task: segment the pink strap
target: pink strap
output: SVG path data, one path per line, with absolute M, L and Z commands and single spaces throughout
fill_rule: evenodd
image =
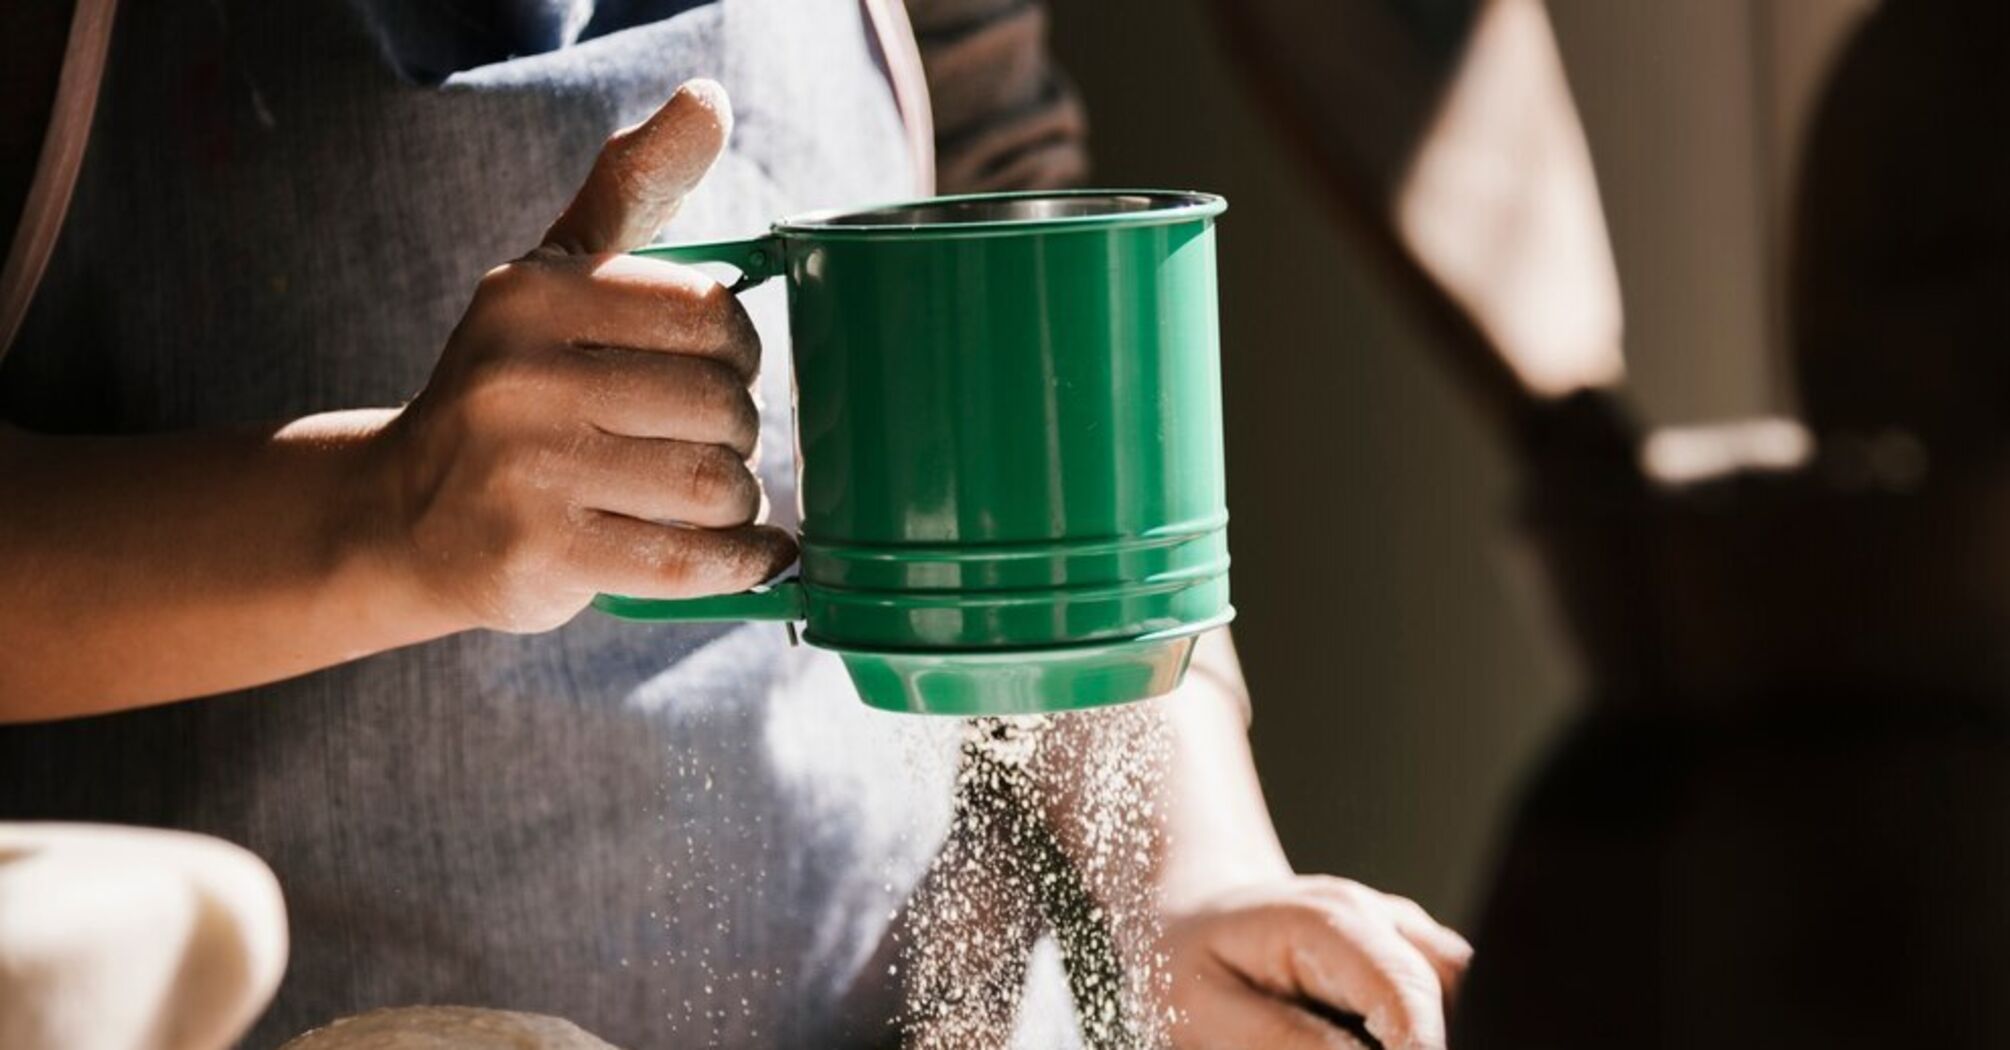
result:
M 917 196 L 932 196 L 935 192 L 936 165 L 931 101 L 918 43 L 902 0 L 862 0 L 862 5 L 877 37 L 880 49 L 885 59 L 896 102 L 907 134 L 910 155 L 915 166 Z
M 18 225 L 0 274 L 0 362 L 12 346 L 52 254 L 66 215 L 88 141 L 106 58 L 118 0 L 77 0 L 67 41 L 49 124 Z

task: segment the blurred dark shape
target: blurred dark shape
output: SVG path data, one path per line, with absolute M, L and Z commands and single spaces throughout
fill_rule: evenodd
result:
M 1342 218 L 1379 255 L 1450 351 L 1449 360 L 1484 409 L 1510 427 L 1525 426 L 1530 393 L 1545 399 L 1616 381 L 1621 371 L 1617 282 L 1588 155 L 1543 9 L 1535 0 L 1417 7 L 1381 0 L 1318 3 L 1278 0 L 1241 4 L 1218 0 L 1219 10 L 1253 84 L 1292 130 L 1292 142 L 1326 180 Z
M 1047 17 L 1045 6 L 1033 0 L 907 0 L 929 85 L 936 136 L 938 190 L 944 194 L 1068 186 L 1080 183 L 1087 173 L 1086 120 L 1079 100 L 1046 49 Z
M 1934 445 L 1937 459 L 2001 454 L 2010 431 L 2010 144 L 2010 36 L 2002 3 L 1909 0 L 1885 5 L 1831 80 L 1810 138 L 1796 220 L 1792 347 L 1808 418 L 1816 427 L 1871 432 L 1894 425 L 1909 429 Z
M 1462 120 L 1517 83 L 1560 76 L 1527 33 L 1535 0 L 1485 0 L 1448 64 L 1414 32 L 1393 38 L 1414 61 L 1390 58 L 1398 0 L 1216 0 L 1247 72 L 1331 189 L 1338 210 L 1407 294 L 1523 466 L 1523 529 L 1541 557 L 1591 683 L 1589 702 L 1529 787 L 1508 830 L 1452 1031 L 1456 1048 L 2010 1047 L 2010 537 L 2010 482 L 2002 466 L 2010 387 L 2010 10 L 2000 4 L 1889 0 L 1866 19 L 1836 67 L 1802 166 L 1790 325 L 1809 417 L 1645 432 L 1592 341 L 1608 293 L 1585 246 L 1587 197 L 1568 157 L 1569 102 L 1527 90 L 1521 104 L 1551 111 Z M 1468 265 L 1466 254 L 1505 242 L 1537 271 Z

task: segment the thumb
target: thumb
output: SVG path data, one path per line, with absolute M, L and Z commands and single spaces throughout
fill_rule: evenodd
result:
M 578 193 L 545 235 L 541 250 L 578 254 L 626 251 L 649 243 L 712 166 L 724 146 L 732 126 L 730 103 L 722 86 L 705 78 L 685 82 L 649 119 L 611 135 Z

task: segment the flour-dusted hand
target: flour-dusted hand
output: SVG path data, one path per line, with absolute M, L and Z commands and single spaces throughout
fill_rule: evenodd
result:
M 1335 1018 L 1358 1015 L 1367 1031 L 1388 1050 L 1442 1050 L 1446 1044 L 1444 1013 L 1472 951 L 1466 942 L 1412 902 L 1341 878 L 1300 875 L 1230 891 L 1168 918 L 1164 943 L 1169 959 L 1173 1004 L 1185 1018 L 1174 1034 L 1180 1050 L 1356 1050 L 1363 1045 Z
M 599 591 L 665 599 L 732 591 L 758 584 L 793 560 L 795 543 L 784 531 L 755 524 L 764 499 L 751 465 L 760 419 L 751 391 L 761 355 L 753 324 L 730 291 L 692 268 L 621 253 L 647 243 L 714 163 L 731 129 L 731 111 L 722 87 L 692 80 L 646 121 L 611 137 L 583 186 L 536 250 L 485 275 L 423 393 L 383 431 L 377 458 L 392 509 L 386 545 L 449 618 L 514 632 L 547 629 L 569 620 Z
M 64 718 L 241 689 L 480 626 L 527 632 L 564 623 L 600 592 L 670 598 L 746 589 L 794 559 L 792 537 L 755 524 L 764 499 L 751 466 L 759 419 L 751 391 L 760 353 L 753 324 L 730 292 L 693 269 L 621 254 L 648 241 L 715 162 L 731 128 L 729 104 L 717 84 L 692 81 L 646 121 L 611 138 L 572 204 L 533 251 L 483 277 L 423 392 L 403 409 L 355 408 L 254 425 L 108 437 L 38 434 L 0 425 L 0 633 L 10 648 L 0 664 L 0 723 Z M 402 308 L 388 288 L 381 309 Z

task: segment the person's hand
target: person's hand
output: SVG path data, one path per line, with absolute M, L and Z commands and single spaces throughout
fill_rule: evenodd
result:
M 1173 1032 L 1179 1050 L 1356 1050 L 1366 1044 L 1353 1033 L 1364 1030 L 1388 1050 L 1442 1050 L 1446 1043 L 1444 1014 L 1472 951 L 1461 936 L 1437 922 L 1416 903 L 1344 879 L 1320 876 L 1293 876 L 1229 891 L 1167 916 L 1163 945 L 1170 963 L 1172 1004 L 1184 1019 Z
M 754 524 L 765 500 L 751 464 L 760 424 L 750 389 L 759 364 L 759 340 L 747 315 L 730 291 L 690 267 L 620 254 L 649 242 L 712 165 L 730 132 L 731 112 L 722 88 L 708 81 L 691 81 L 647 121 L 610 137 L 579 193 L 534 251 L 485 275 L 423 393 L 384 429 L 377 458 L 391 520 L 386 544 L 434 608 L 463 625 L 531 632 L 563 624 L 601 591 L 662 599 L 734 591 L 760 583 L 794 559 L 795 543 L 784 531 Z

